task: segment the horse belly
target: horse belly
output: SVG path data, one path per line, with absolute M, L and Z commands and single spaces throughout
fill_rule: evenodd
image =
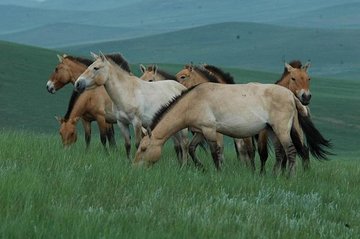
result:
M 247 137 L 252 136 L 256 134 L 266 127 L 267 123 L 267 116 L 266 112 L 256 111 L 256 113 L 251 111 L 243 110 L 243 111 L 224 114 L 217 119 L 217 131 L 221 133 L 229 136 L 241 138 L 242 137 Z

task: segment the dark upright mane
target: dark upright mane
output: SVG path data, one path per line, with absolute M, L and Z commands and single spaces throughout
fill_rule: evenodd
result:
M 302 64 L 301 61 L 297 60 L 294 60 L 292 61 L 288 64 L 294 68 L 300 69 L 302 68 Z M 284 67 L 284 69 L 283 73 L 281 77 L 278 81 L 275 82 L 275 84 L 277 84 L 283 80 L 289 73 L 286 67 Z
M 158 68 L 157 69 L 157 73 L 164 77 L 164 78 L 169 80 L 173 80 L 177 81 L 176 77 L 175 76 L 164 71 Z M 154 67 L 156 66 L 153 65 L 151 65 L 147 67 L 147 71 L 154 71 Z
M 197 85 L 190 87 L 191 88 L 185 90 L 180 94 L 174 97 L 168 102 L 160 107 L 160 108 L 155 114 L 153 117 L 151 127 L 150 125 L 151 130 L 153 130 L 164 116 L 174 105 L 178 102 L 188 93 L 198 85 Z
M 207 65 L 206 63 L 203 67 L 209 71 L 214 73 L 214 74 L 219 74 L 226 83 L 227 84 L 235 84 L 235 82 L 233 78 L 230 73 L 226 73 L 221 69 L 212 65 Z
M 175 76 L 164 71 L 159 69 L 157 69 L 157 73 L 163 76 L 165 79 L 177 81 L 176 77 Z
M 66 122 L 69 118 L 75 104 L 81 93 L 78 92 L 74 90 L 73 91 L 69 102 L 67 111 L 64 117 L 64 119 Z
M 198 73 L 205 77 L 209 82 L 218 83 L 220 83 L 216 77 L 207 70 L 196 66 L 194 66 L 193 69 L 194 70 Z
M 117 53 L 113 54 L 110 54 L 106 55 L 106 58 L 110 59 L 122 69 L 129 73 L 131 73 L 131 71 L 130 67 L 128 63 L 123 57 L 121 54 Z
M 65 58 L 70 60 L 79 62 L 87 66 L 87 67 L 91 65 L 93 62 L 94 61 L 84 58 L 80 57 L 66 56 Z

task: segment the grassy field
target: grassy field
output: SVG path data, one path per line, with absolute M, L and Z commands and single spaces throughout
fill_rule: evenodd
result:
M 207 170 L 203 172 L 198 171 L 191 166 L 180 169 L 174 157 L 174 153 L 167 147 L 160 162 L 150 169 L 133 169 L 123 156 L 124 152 L 113 152 L 107 155 L 101 150 L 100 144 L 93 145 L 89 152 L 84 152 L 84 145 L 80 143 L 68 150 L 63 150 L 57 136 L 7 130 L 0 130 L 0 148 L 0 235 L 3 238 L 172 238 L 356 238 L 360 232 L 360 206 L 358 184 L 359 169 L 357 160 L 346 160 L 339 157 L 329 162 L 312 162 L 312 170 L 304 174 L 299 168 L 296 176 L 289 180 L 281 176 L 275 177 L 270 173 L 262 177 L 252 173 L 237 161 L 233 150 L 227 147 L 225 164 L 222 172 L 216 172 L 208 155 L 201 155 Z M 268 171 L 271 171 L 272 161 L 268 165 Z
M 106 155 L 96 136 L 92 140 L 90 150 L 86 152 L 81 130 L 78 142 L 68 150 L 63 150 L 58 133 L 58 125 L 53 116 L 64 115 L 72 87 L 68 86 L 54 95 L 50 95 L 45 88 L 46 81 L 57 63 L 56 52 L 4 42 L 0 42 L 0 142 L 0 237 L 5 238 L 207 238 L 327 238 L 356 238 L 360 233 L 360 206 L 358 184 L 359 167 L 360 99 L 358 92 L 360 82 L 356 81 L 312 77 L 311 87 L 313 94 L 311 109 L 315 124 L 326 137 L 332 139 L 335 155 L 327 162 L 312 161 L 312 170 L 304 174 L 299 166 L 296 176 L 289 180 L 284 177 L 274 177 L 271 173 L 273 158 L 267 165 L 268 174 L 262 177 L 252 173 L 237 161 L 231 141 L 226 141 L 225 155 L 226 161 L 222 172 L 216 172 L 208 154 L 198 152 L 206 166 L 206 172 L 197 171 L 191 164 L 180 170 L 170 146 L 165 147 L 161 161 L 150 169 L 135 169 L 125 159 L 121 140 L 117 132 L 118 151 Z M 277 74 L 233 68 L 225 68 L 240 82 L 256 81 L 266 83 L 274 83 L 282 73 Z M 181 65 L 160 64 L 159 66 L 174 74 L 181 69 Z M 138 74 L 138 65 L 132 65 L 132 69 Z

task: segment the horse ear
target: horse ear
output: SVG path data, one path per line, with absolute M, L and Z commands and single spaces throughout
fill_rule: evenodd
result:
M 285 62 L 285 66 L 288 72 L 291 72 L 295 70 L 292 66 Z
M 149 127 L 147 127 L 147 133 L 150 138 L 152 134 L 151 128 Z
M 157 73 L 158 68 L 156 64 L 154 65 L 153 66 L 153 70 L 154 74 L 158 74 Z
M 99 54 L 100 52 L 100 58 L 103 60 L 101 61 L 106 61 L 106 58 L 104 54 L 100 51 Z
M 146 67 L 142 64 L 140 64 L 140 69 L 142 73 L 145 73 L 146 69 Z
M 306 71 L 307 71 L 310 66 L 311 66 L 311 62 L 309 61 L 301 68 Z
M 64 57 L 59 55 L 58 53 L 57 56 L 60 63 L 62 62 Z
M 58 116 L 54 116 L 55 118 L 59 123 L 60 124 L 61 124 L 65 121 L 64 120 L 63 118 Z
M 92 52 L 90 52 L 91 56 L 96 60 L 99 56 L 96 54 Z

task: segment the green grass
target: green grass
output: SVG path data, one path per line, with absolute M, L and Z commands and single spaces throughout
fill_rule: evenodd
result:
M 0 130 L 0 237 L 5 238 L 251 238 L 356 238 L 360 232 L 360 206 L 358 184 L 359 169 L 357 160 L 349 160 L 345 157 L 338 157 L 328 162 L 312 161 L 312 169 L 304 174 L 299 166 L 295 178 L 287 179 L 283 176 L 275 177 L 271 174 L 272 160 L 267 164 L 268 174 L 263 177 L 252 173 L 235 159 L 234 150 L 228 144 L 225 152 L 226 160 L 222 172 L 216 172 L 208 155 L 199 153 L 206 167 L 206 172 L 197 171 L 191 164 L 180 170 L 170 146 L 165 147 L 162 158 L 154 167 L 147 169 L 134 168 L 124 158 L 125 153 L 121 149 L 108 155 L 103 152 L 100 143 L 93 144 L 89 151 L 85 152 L 84 145 L 81 141 L 68 150 L 63 149 L 58 136 L 21 131 Z

